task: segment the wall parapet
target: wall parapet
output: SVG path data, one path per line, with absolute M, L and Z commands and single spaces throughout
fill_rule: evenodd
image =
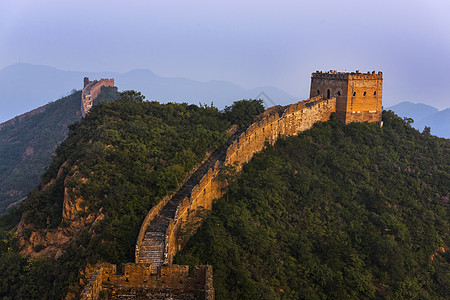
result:
M 270 111 L 262 118 L 258 118 L 233 142 L 226 148 L 223 160 L 216 160 L 213 167 L 209 168 L 193 187 L 190 194 L 189 201 L 185 198 L 178 204 L 174 219 L 166 233 L 165 254 L 165 263 L 172 263 L 174 257 L 201 224 L 202 217 L 200 212 L 205 209 L 210 211 L 214 199 L 220 198 L 225 192 L 226 183 L 217 179 L 221 167 L 228 164 L 236 166 L 237 171 L 241 170 L 244 164 L 251 160 L 254 154 L 261 151 L 267 143 L 274 144 L 279 137 L 295 135 L 310 128 L 318 121 L 327 121 L 336 109 L 336 98 L 324 99 L 319 96 L 287 106 Z
M 145 233 L 147 229 L 150 224 L 160 212 L 161 210 L 172 198 L 186 182 L 195 172 L 210 156 L 212 152 L 207 152 L 205 158 L 203 161 L 195 166 L 189 173 L 187 173 L 183 181 L 179 185 L 175 191 L 169 195 L 164 196 L 160 202 L 151 208 L 149 212 L 144 219 L 139 232 L 137 239 L 135 250 L 135 262 L 138 263 L 138 259 L 140 252 L 141 246 L 144 239 Z M 235 130 L 235 128 L 232 129 Z
M 99 96 L 102 87 L 114 87 L 114 78 L 108 79 L 103 78 L 99 80 L 90 81 L 88 77 L 84 77 L 84 87 L 82 91 L 82 95 L 81 108 L 82 117 L 84 118 L 91 108 L 92 108 L 94 100 Z
M 114 268 L 114 274 L 116 266 L 108 263 L 102 263 L 96 265 L 93 272 L 92 273 L 88 283 L 84 288 L 81 295 L 80 299 L 85 300 L 91 300 L 98 299 L 100 291 L 102 290 L 103 277 L 102 276 L 106 268 L 107 269 L 108 269 L 112 267 Z
M 171 294 L 184 293 L 210 300 L 214 300 L 214 289 L 212 283 L 213 270 L 211 266 L 207 265 L 195 266 L 190 273 L 190 266 L 180 265 L 164 265 L 158 268 L 158 274 L 151 274 L 151 266 L 147 264 L 142 264 L 128 263 L 123 265 L 121 273 L 118 273 L 116 265 L 106 263 L 102 263 L 96 265 L 89 282 L 85 287 L 81 295 L 81 300 L 90 300 L 99 299 L 101 291 L 106 294 L 119 293 L 122 289 L 126 290 L 130 288 L 145 290 L 147 294 L 155 293 L 156 296 L 162 289 Z
M 210 300 L 214 300 L 214 292 L 211 266 L 194 267 L 194 275 L 190 278 L 187 266 L 172 265 L 173 258 L 200 226 L 204 217 L 203 210 L 212 210 L 212 202 L 223 195 L 227 186 L 227 182 L 219 179 L 220 169 L 225 165 L 235 165 L 237 172 L 241 170 L 244 164 L 250 160 L 254 154 L 261 151 L 268 143 L 273 144 L 279 137 L 295 135 L 310 128 L 318 121 L 327 121 L 332 113 L 336 111 L 336 98 L 326 99 L 316 97 L 284 107 L 278 106 L 268 109 L 249 126 L 244 132 L 236 133 L 230 138 L 225 147 L 218 149 L 213 153 L 208 153 L 207 158 L 185 177 L 184 181 L 172 195 L 166 196 L 150 210 L 142 224 L 136 245 L 136 262 L 138 262 L 141 246 L 151 221 L 162 212 L 165 207 L 186 183 L 190 188 L 189 192 L 184 191 L 177 200 L 173 217 L 169 217 L 166 213 L 164 218 L 169 218 L 168 225 L 164 228 L 163 258 L 162 263 L 151 260 L 147 263 L 133 263 L 125 264 L 123 274 L 117 274 L 116 265 L 106 264 L 97 265 L 83 292 L 81 299 L 85 300 L 98 299 L 101 290 L 110 290 L 130 292 L 130 288 L 135 291 L 144 290 L 147 294 L 153 290 L 167 289 L 173 291 L 185 290 Z M 203 174 L 199 179 L 191 176 L 198 170 Z

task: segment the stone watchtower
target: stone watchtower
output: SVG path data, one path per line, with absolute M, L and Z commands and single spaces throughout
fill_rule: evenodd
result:
M 92 107 L 94 103 L 94 101 L 99 95 L 101 91 L 102 87 L 114 87 L 114 78 L 108 79 L 103 79 L 98 80 L 90 81 L 88 77 L 84 77 L 84 82 L 83 80 L 84 86 L 82 91 L 81 112 L 83 119 Z
M 346 124 L 353 122 L 381 122 L 382 104 L 382 72 L 374 73 L 376 72 L 361 73 L 358 71 L 349 73 L 345 72 L 332 71 L 327 72 L 317 71 L 312 74 L 311 81 L 310 98 L 321 96 L 325 99 L 336 97 L 336 118 Z

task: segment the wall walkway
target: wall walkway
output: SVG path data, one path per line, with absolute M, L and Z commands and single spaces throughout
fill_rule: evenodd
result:
M 103 86 L 110 87 L 114 86 L 114 78 L 108 79 L 103 79 L 103 78 L 99 80 L 89 81 L 89 78 L 85 77 L 84 82 L 84 87 L 82 91 L 81 111 L 83 119 L 92 107 L 94 101 L 99 95 Z
M 331 113 L 335 112 L 336 104 L 336 98 L 324 100 L 320 96 L 284 107 L 278 106 L 267 109 L 261 116 L 242 133 L 232 135 L 225 146 L 216 150 L 203 165 L 198 168 L 173 195 L 165 197 L 160 203 L 152 208 L 142 224 L 136 245 L 135 258 L 136 263 L 151 264 L 151 273 L 156 273 L 160 265 L 172 265 L 173 258 L 200 226 L 205 210 L 211 210 L 213 200 L 221 197 L 225 192 L 227 182 L 218 179 L 221 168 L 226 165 L 235 165 L 238 171 L 252 158 L 254 154 L 261 151 L 267 143 L 274 144 L 277 138 L 297 134 L 312 127 L 314 123 L 329 120 Z
M 209 155 L 206 160 L 189 174 L 178 190 L 171 195 L 165 197 L 149 211 L 141 227 L 136 245 L 135 258 L 136 263 L 125 264 L 122 274 L 118 273 L 115 265 L 105 263 L 97 265 L 81 295 L 82 300 L 99 299 L 101 293 L 112 299 L 166 299 L 200 299 L 214 300 L 213 273 L 211 266 L 196 266 L 191 273 L 188 266 L 172 265 L 173 258 L 200 226 L 205 210 L 211 210 L 213 200 L 219 198 L 225 193 L 227 182 L 219 179 L 219 173 L 222 167 L 228 165 L 236 166 L 237 171 L 268 143 L 273 145 L 279 137 L 295 135 L 312 127 L 314 123 L 328 120 L 336 108 L 336 98 L 325 100 L 317 97 L 284 107 L 276 106 L 268 109 L 262 114 L 243 132 L 229 132 L 230 137 L 226 144 Z

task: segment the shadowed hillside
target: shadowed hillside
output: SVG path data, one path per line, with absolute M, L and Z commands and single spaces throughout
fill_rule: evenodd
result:
M 391 298 L 446 299 L 450 292 L 450 257 L 449 253 L 450 235 L 450 141 L 417 132 L 401 119 L 388 112 L 383 115 L 384 127 L 380 128 L 375 124 L 356 123 L 345 126 L 334 121 L 320 124 L 298 136 L 281 140 L 272 148 L 268 148 L 245 166 L 241 175 L 235 179 L 228 194 L 215 203 L 211 214 L 181 253 L 174 259 L 177 264 L 211 264 L 214 269 L 214 286 L 217 299 L 344 299 Z
M 19 120 L 13 120 L 0 129 L 0 214 L 6 212 L 6 208 L 12 203 L 21 199 L 27 195 L 30 190 L 36 187 L 40 180 L 40 176 L 51 162 L 51 158 L 57 145 L 64 140 L 68 131 L 67 126 L 81 118 L 80 112 L 81 92 L 76 92 L 71 95 L 51 103 L 42 108 L 42 110 L 32 115 L 27 115 Z
M 24 198 L 40 181 L 40 177 L 51 162 L 56 148 L 67 136 L 68 131 L 67 126 L 81 119 L 81 92 L 79 91 L 44 106 L 10 120 L 0 125 L 0 214 L 4 213 L 11 204 Z M 118 95 L 117 88 L 104 88 L 94 103 L 116 99 Z
M 212 264 L 214 268 L 214 285 L 217 299 L 255 299 L 302 298 L 306 299 L 345 298 L 417 298 L 444 299 L 448 293 L 450 268 L 448 246 L 450 242 L 449 174 L 450 148 L 449 141 L 418 132 L 403 120 L 389 112 L 384 114 L 384 128 L 368 123 L 344 125 L 335 121 L 322 123 L 296 137 L 282 139 L 246 164 L 240 175 L 234 174 L 232 168 L 224 175 L 231 183 L 229 193 L 217 201 L 210 215 L 176 260 L 180 264 Z M 38 189 L 31 192 L 29 199 L 21 208 L 0 218 L 0 271 L 3 275 L 0 295 L 16 299 L 59 299 L 78 295 L 97 262 L 121 263 L 133 260 L 136 238 L 141 224 L 149 209 L 165 196 L 177 189 L 192 169 L 207 157 L 206 153 L 224 144 L 231 121 L 246 124 L 236 117 L 243 111 L 232 111 L 230 116 L 212 107 L 183 104 L 160 104 L 156 102 L 144 102 L 138 93 L 128 91 L 117 102 L 98 104 L 85 119 L 70 126 L 69 137 L 60 146 Z M 21 219 L 17 231 L 8 231 L 16 218 Z

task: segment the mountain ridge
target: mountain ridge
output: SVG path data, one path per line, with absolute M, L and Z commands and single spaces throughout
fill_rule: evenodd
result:
M 147 99 L 162 102 L 187 102 L 191 104 L 209 104 L 213 102 L 219 109 L 223 109 L 226 105 L 231 105 L 234 100 L 253 99 L 263 92 L 269 96 L 267 107 L 276 104 L 289 104 L 295 98 L 282 90 L 275 87 L 259 87 L 247 89 L 231 82 L 219 80 L 199 81 L 181 77 L 162 77 L 147 69 L 135 69 L 124 73 L 114 72 L 93 72 L 65 71 L 47 66 L 20 63 L 6 67 L 0 71 L 0 89 L 4 92 L 0 96 L 0 104 L 3 108 L 0 112 L 0 123 L 6 121 L 35 108 L 48 103 L 49 99 L 58 99 L 69 94 L 73 89 L 77 90 L 82 88 L 82 78 L 86 76 L 94 79 L 104 77 L 114 77 L 117 86 L 124 90 L 139 90 Z
M 386 108 L 387 110 L 391 110 L 401 117 L 408 118 L 412 118 L 414 122 L 412 124 L 413 127 L 422 132 L 426 126 L 431 128 L 431 134 L 441 137 L 450 138 L 450 108 L 445 109 L 440 111 L 436 108 L 432 106 L 422 103 L 414 103 L 406 101 Z

